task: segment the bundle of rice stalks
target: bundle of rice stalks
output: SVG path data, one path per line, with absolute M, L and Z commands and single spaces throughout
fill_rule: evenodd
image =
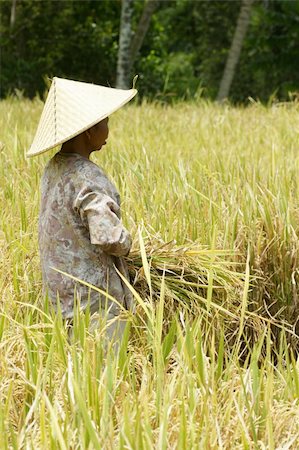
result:
M 157 308 L 163 291 L 163 331 L 166 332 L 175 316 L 191 321 L 200 316 L 203 320 L 203 324 L 208 339 L 209 331 L 214 332 L 218 330 L 220 334 L 224 333 L 229 346 L 235 346 L 236 342 L 242 343 L 242 348 L 252 346 L 269 327 L 281 328 L 294 336 L 294 332 L 291 328 L 256 309 L 255 303 L 249 301 L 249 293 L 253 279 L 250 275 L 249 260 L 246 265 L 234 261 L 236 255 L 229 251 L 200 248 L 198 244 L 192 244 L 185 246 L 177 246 L 173 241 L 165 243 L 156 238 L 148 240 L 145 244 L 140 235 L 139 240 L 139 248 L 135 245 L 128 259 L 131 282 L 138 295 L 153 308 Z
M 158 301 L 160 294 L 162 277 L 164 279 L 165 287 L 166 307 L 170 306 L 174 300 L 192 313 L 195 306 L 200 304 L 202 308 L 208 311 L 214 307 L 223 314 L 230 313 L 224 306 L 231 304 L 234 297 L 242 292 L 244 288 L 245 275 L 242 271 L 242 265 L 229 260 L 228 256 L 232 257 L 232 252 L 221 250 L 211 250 L 200 248 L 195 243 L 187 246 L 177 246 L 174 241 L 166 243 L 152 239 L 145 244 L 140 241 L 140 248 L 135 248 L 131 251 L 128 261 L 131 280 L 134 287 L 142 298 L 151 298 Z

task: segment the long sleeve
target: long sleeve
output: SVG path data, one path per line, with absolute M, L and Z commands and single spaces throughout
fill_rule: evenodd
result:
M 76 197 L 74 204 L 74 209 L 80 214 L 82 222 L 89 230 L 91 244 L 99 245 L 105 253 L 116 256 L 124 256 L 128 254 L 131 248 L 132 240 L 128 231 L 123 227 L 120 216 L 120 209 L 117 203 L 111 197 L 96 190 L 86 189 L 82 189 Z

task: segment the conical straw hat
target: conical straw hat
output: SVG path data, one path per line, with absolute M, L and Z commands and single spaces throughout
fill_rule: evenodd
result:
M 33 142 L 27 154 L 28 157 L 43 153 L 65 142 L 91 127 L 113 113 L 133 98 L 137 94 L 137 89 L 124 90 L 95 85 L 88 83 L 54 77 L 46 100 Z

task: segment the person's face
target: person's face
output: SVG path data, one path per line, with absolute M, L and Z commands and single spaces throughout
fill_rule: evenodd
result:
M 101 149 L 104 144 L 105 146 L 109 133 L 109 129 L 108 124 L 109 118 L 107 117 L 97 124 L 88 130 L 89 132 L 89 141 L 92 148 L 92 151 L 96 151 Z

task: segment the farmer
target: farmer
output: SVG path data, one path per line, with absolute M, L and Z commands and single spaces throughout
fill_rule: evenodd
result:
M 121 222 L 119 195 L 114 185 L 107 177 L 101 168 L 89 160 L 90 154 L 101 149 L 106 143 L 108 136 L 108 116 L 133 98 L 138 91 L 134 90 L 119 90 L 55 77 L 50 88 L 34 140 L 27 154 L 28 157 L 42 153 L 62 144 L 61 150 L 47 163 L 41 182 L 41 203 L 39 219 L 39 245 L 44 291 L 49 297 L 56 311 L 59 303 L 64 319 L 72 319 L 74 315 L 74 305 L 78 302 L 82 310 L 90 308 L 92 329 L 104 318 L 109 321 L 106 333 L 107 339 L 120 340 L 126 323 L 117 318 L 123 308 L 128 309 L 132 308 L 132 296 L 121 276 L 128 279 L 128 273 L 124 257 L 129 253 L 131 246 L 131 236 Z M 90 286 L 96 286 L 101 292 L 95 290 Z

